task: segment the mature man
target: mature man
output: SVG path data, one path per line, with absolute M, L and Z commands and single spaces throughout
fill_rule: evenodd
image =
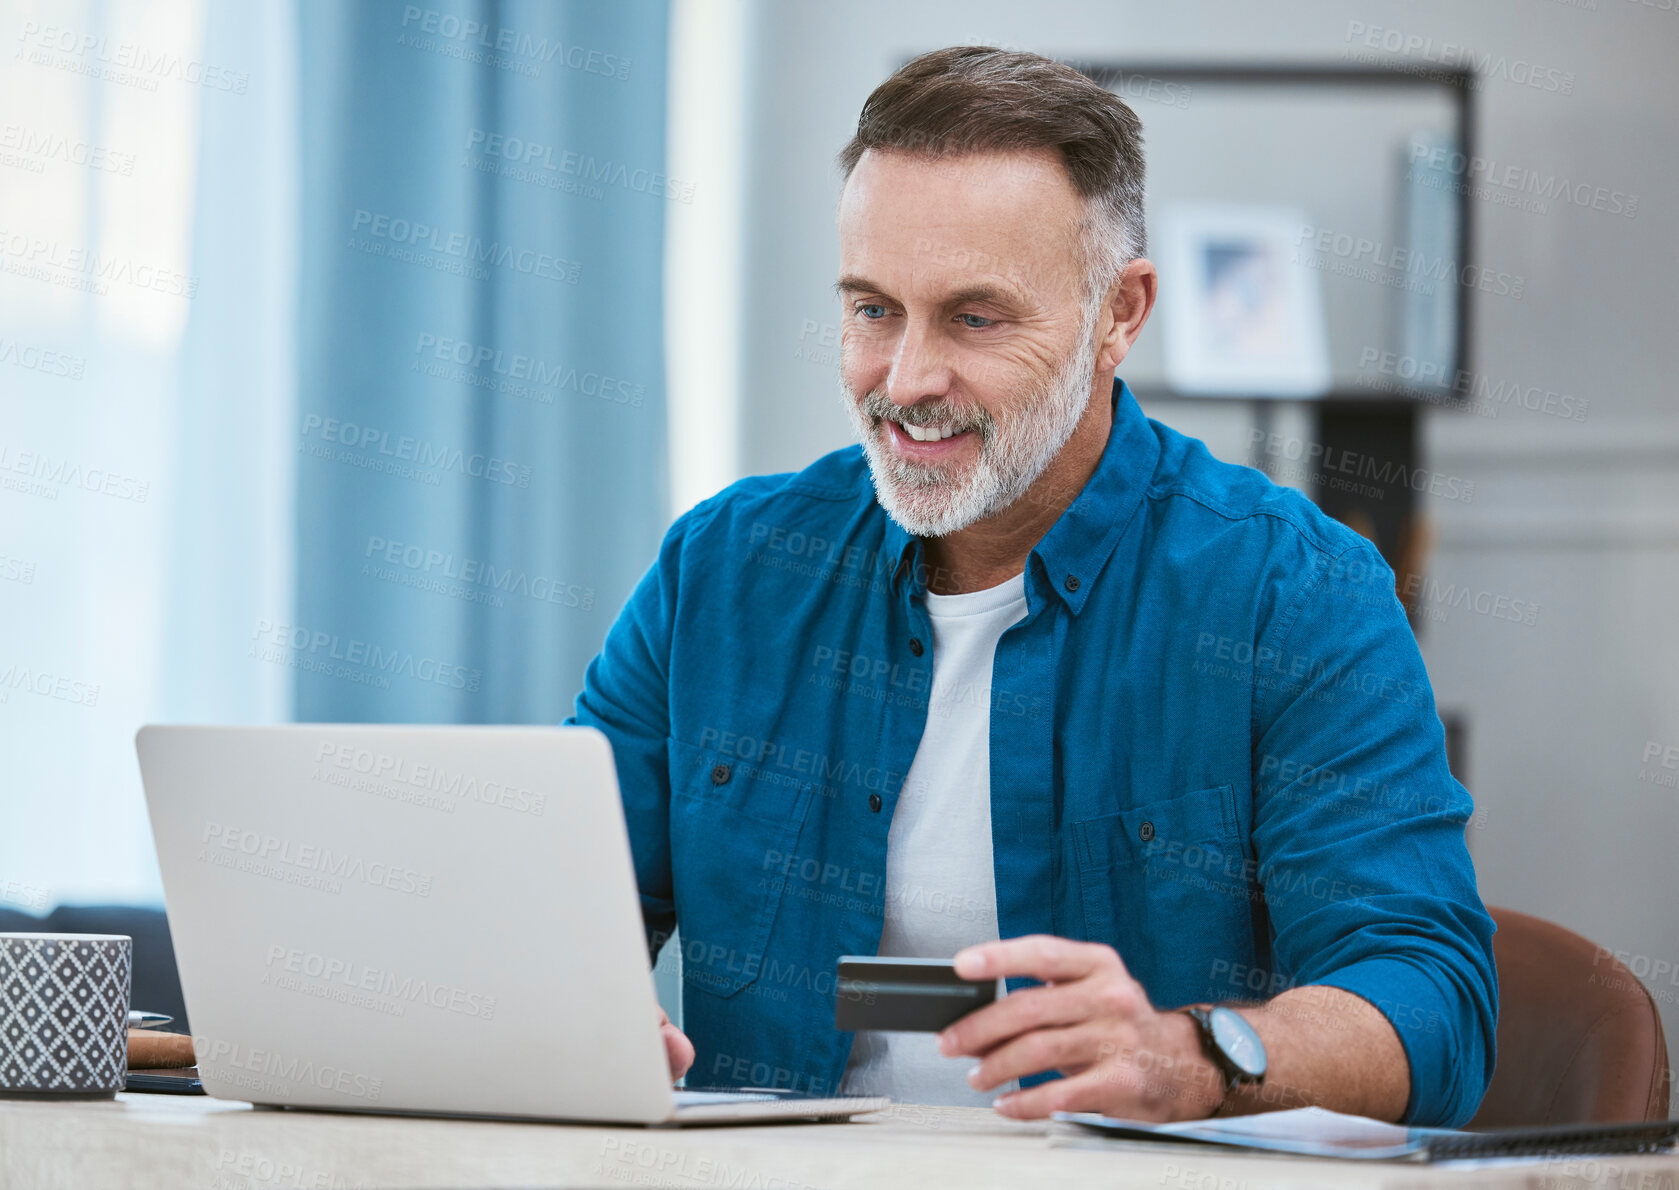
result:
M 1496 998 L 1490 933 L 1464 840 L 1471 799 L 1449 773 L 1428 681 L 1386 566 L 1366 541 L 1254 471 L 1214 461 L 1200 444 L 1146 418 L 1115 373 L 1149 317 L 1158 281 L 1144 250 L 1141 128 L 1126 104 L 1074 71 L 1036 55 L 965 46 L 918 57 L 873 92 L 841 157 L 842 384 L 861 445 L 827 455 L 801 473 L 743 480 L 680 518 L 590 668 L 573 720 L 605 731 L 616 754 L 652 950 L 680 925 L 686 1037 L 665 1025 L 674 1070 L 697 1084 L 882 1091 L 910 1101 L 987 1103 L 1020 1118 L 1066 1109 L 1165 1119 L 1316 1104 L 1388 1119 L 1454 1125 L 1473 1114 L 1492 1072 Z M 1006 977 L 1009 994 L 939 1034 L 841 1033 L 833 1028 L 833 963 L 843 953 L 952 957 L 968 978 Z

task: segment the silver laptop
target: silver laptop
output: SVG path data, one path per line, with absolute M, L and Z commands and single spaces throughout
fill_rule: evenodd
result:
M 687 1091 L 671 1087 L 612 753 L 604 735 L 590 728 L 298 725 L 263 728 L 146 726 L 137 735 L 137 748 L 202 1086 L 209 1095 L 261 1104 L 344 1110 L 656 1124 L 751 1122 L 774 1118 L 839 1119 L 888 1106 L 886 1098 L 817 1098 L 773 1090 Z

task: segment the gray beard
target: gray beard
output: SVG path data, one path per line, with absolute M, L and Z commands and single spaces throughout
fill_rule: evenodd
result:
M 996 514 L 1020 500 L 1067 443 L 1089 403 L 1095 354 L 1094 318 L 1087 318 L 1078 349 L 1068 355 L 1047 382 L 1024 402 L 998 420 L 978 408 L 961 414 L 938 402 L 914 407 L 916 424 L 974 430 L 981 436 L 980 458 L 956 476 L 946 466 L 917 463 L 897 456 L 883 440 L 886 429 L 877 421 L 903 412 L 878 389 L 859 399 L 846 385 L 845 408 L 868 461 L 877 499 L 889 516 L 909 533 L 921 537 L 944 537 Z

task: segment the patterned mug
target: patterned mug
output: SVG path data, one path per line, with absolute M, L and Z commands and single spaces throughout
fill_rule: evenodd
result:
M 0 933 L 0 1095 L 110 1097 L 123 1088 L 127 1072 L 127 1018 L 130 996 L 132 941 L 127 935 Z

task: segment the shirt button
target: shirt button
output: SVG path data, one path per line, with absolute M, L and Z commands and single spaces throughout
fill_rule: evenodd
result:
M 1146 843 L 1151 841 L 1155 836 L 1155 829 L 1154 824 L 1150 821 L 1146 820 L 1140 824 L 1138 833 L 1141 840 Z
M 726 764 L 718 764 L 711 770 L 711 780 L 716 785 L 720 785 L 726 783 L 731 778 L 731 767 Z
M 1068 574 L 1064 581 L 1064 589 L 1070 593 L 1075 592 L 1080 588 L 1080 581 L 1076 575 L 1072 574 Z
M 922 641 L 918 638 L 912 637 L 909 642 L 909 648 L 911 653 L 916 657 L 921 657 L 924 652 L 924 647 Z
M 871 812 L 879 813 L 882 808 L 882 799 L 878 793 L 871 793 L 868 802 Z

